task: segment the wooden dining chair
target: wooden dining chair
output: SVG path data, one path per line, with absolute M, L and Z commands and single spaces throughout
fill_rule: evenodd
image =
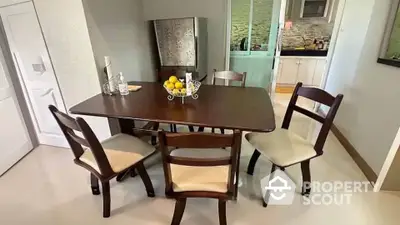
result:
M 228 135 L 207 133 L 166 133 L 163 131 L 159 133 L 159 141 L 162 154 L 166 186 L 166 196 L 177 199 L 171 225 L 179 225 L 181 221 L 186 204 L 186 198 L 213 198 L 218 199 L 219 215 L 219 221 L 221 225 L 227 225 L 226 214 L 226 201 L 233 197 L 235 190 L 235 181 L 238 159 L 240 154 L 241 138 L 240 132 L 235 130 L 233 134 Z M 220 149 L 231 146 L 231 150 Z M 169 147 L 177 147 L 169 151 Z
M 271 174 L 275 171 L 277 167 L 283 170 L 287 167 L 300 163 L 303 181 L 302 188 L 302 195 L 309 196 L 311 189 L 309 185 L 311 181 L 310 166 L 310 160 L 323 154 L 323 148 L 334 119 L 344 96 L 340 93 L 335 97 L 323 90 L 311 87 L 302 87 L 302 83 L 298 83 L 295 88 L 287 109 L 281 129 L 277 129 L 270 133 L 248 133 L 244 137 L 256 148 L 249 162 L 247 173 L 253 176 L 255 164 L 262 153 L 272 164 Z M 288 130 L 294 110 L 323 124 L 314 145 L 296 134 Z M 296 105 L 298 95 L 320 103 L 330 107 L 330 108 L 325 118 L 317 114 L 300 107 Z M 262 200 L 265 208 L 268 203 L 264 200 L 269 197 L 267 196 Z M 266 195 L 270 195 L 267 191 Z
M 110 186 L 109 181 L 121 173 L 131 170 L 136 169 L 142 180 L 146 189 L 148 197 L 154 197 L 155 195 L 152 183 L 144 166 L 143 161 L 155 153 L 155 147 L 143 141 L 136 137 L 124 134 L 115 135 L 108 139 L 100 143 L 94 133 L 85 120 L 79 117 L 75 119 L 61 112 L 55 106 L 51 105 L 48 107 L 55 118 L 66 138 L 71 148 L 75 158 L 74 162 L 78 165 L 90 171 L 91 188 L 93 195 L 100 195 L 100 190 L 98 180 L 102 183 L 103 201 L 103 217 L 110 217 Z M 151 136 L 155 132 L 138 129 L 134 129 L 134 131 L 140 131 L 140 135 L 146 135 Z
M 216 85 L 217 80 L 223 80 L 225 86 L 229 86 L 230 85 L 232 81 L 240 82 L 240 87 L 245 87 L 246 81 L 247 72 L 240 73 L 232 71 L 217 71 L 215 68 L 213 71 L 212 81 L 212 85 Z M 200 132 L 204 131 L 204 127 L 199 127 L 198 131 Z M 223 128 L 220 128 L 221 133 L 223 134 L 225 133 Z M 212 133 L 216 132 L 215 131 L 215 128 L 212 128 Z M 193 127 L 190 131 L 194 131 Z

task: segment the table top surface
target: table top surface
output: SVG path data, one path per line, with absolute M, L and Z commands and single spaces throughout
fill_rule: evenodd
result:
M 245 131 L 250 131 L 269 132 L 275 130 L 275 119 L 272 104 L 269 96 L 266 90 L 261 88 L 249 87 L 244 88 L 240 87 L 208 85 L 202 85 L 197 93 L 199 97 L 197 100 L 190 97 L 185 98 L 185 102 L 183 105 L 180 98 L 176 98 L 170 102 L 167 98 L 168 94 L 161 84 L 150 82 L 130 82 L 130 84 L 143 86 L 138 92 L 132 92 L 126 96 L 110 96 L 99 94 L 86 100 L 71 108 L 70 112 L 74 114 L 78 114 L 112 118 L 118 118 L 167 123 L 219 128 L 232 129 L 237 129 Z

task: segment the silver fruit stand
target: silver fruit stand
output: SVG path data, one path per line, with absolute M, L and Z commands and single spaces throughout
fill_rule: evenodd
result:
M 186 89 L 192 88 L 191 94 L 185 93 L 173 93 L 173 90 L 168 89 L 164 84 L 164 87 L 166 91 L 167 91 L 169 95 L 167 97 L 169 101 L 175 100 L 173 99 L 176 98 L 181 98 L 182 105 L 183 104 L 186 97 L 192 97 L 192 99 L 196 99 L 199 97 L 197 93 L 201 85 L 201 82 L 193 80 L 190 82 L 192 83 L 186 84 Z

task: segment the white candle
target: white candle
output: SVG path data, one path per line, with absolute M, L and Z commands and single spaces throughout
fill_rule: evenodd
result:
M 105 58 L 105 62 L 107 73 L 109 83 L 109 87 L 111 92 L 115 92 L 116 90 L 115 91 L 115 86 L 113 76 L 111 65 L 111 61 L 109 56 L 108 56 L 103 57 Z

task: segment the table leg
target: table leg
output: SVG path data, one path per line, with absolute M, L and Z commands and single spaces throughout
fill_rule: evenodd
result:
M 151 138 L 151 142 L 154 147 L 157 143 L 157 136 L 152 136 Z M 153 127 L 153 130 L 157 131 L 159 128 L 159 123 L 156 122 Z
M 194 132 L 194 127 L 189 125 L 188 127 L 190 132 Z
M 241 146 L 242 138 L 242 131 L 240 131 L 240 142 L 239 146 L 240 146 L 238 154 L 236 173 L 235 188 L 233 195 L 233 200 L 237 200 L 239 188 L 239 176 L 240 164 L 241 152 L 242 144 Z
M 134 120 L 126 119 L 118 119 L 119 124 L 121 133 L 132 135 L 134 134 L 133 131 L 134 126 L 135 128 L 135 124 Z

